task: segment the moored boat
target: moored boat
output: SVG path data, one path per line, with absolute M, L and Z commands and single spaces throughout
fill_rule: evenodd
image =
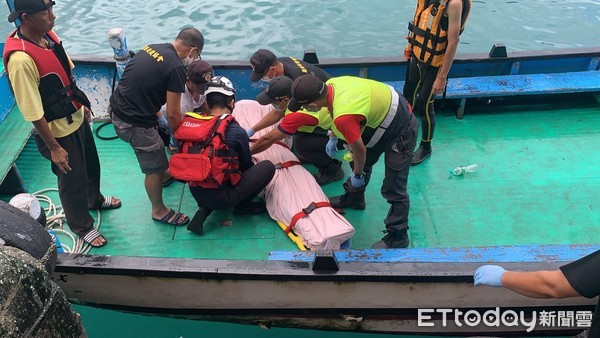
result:
M 238 217 L 227 211 L 212 216 L 204 237 L 154 223 L 146 214 L 147 202 L 131 150 L 119 141 L 97 141 L 103 168 L 103 189 L 123 198 L 124 208 L 102 213 L 101 229 L 111 243 L 86 255 L 61 254 L 53 277 L 73 302 L 102 307 L 191 318 L 243 322 L 263 325 L 374 332 L 459 334 L 464 333 L 489 334 L 524 333 L 527 326 L 442 326 L 442 312 L 432 312 L 432 326 L 419 326 L 419 309 L 456 309 L 481 313 L 495 308 L 523 310 L 530 319 L 535 311 L 591 311 L 594 299 L 532 300 L 503 290 L 472 286 L 473 271 L 483 263 L 494 262 L 519 270 L 552 269 L 600 248 L 596 199 L 600 181 L 596 172 L 600 157 L 591 146 L 599 142 L 600 49 L 581 49 L 556 52 L 526 52 L 497 57 L 486 55 L 460 55 L 453 66 L 446 96 L 446 109 L 440 109 L 436 149 L 430 161 L 412 169 L 409 190 L 412 200 L 410 236 L 413 248 L 402 250 L 366 250 L 380 235 L 380 224 L 387 207 L 375 183 L 367 191 L 368 208 L 364 211 L 347 210 L 345 216 L 356 229 L 352 251 L 300 253 L 269 216 Z M 12 138 L 2 146 L 5 191 L 26 187 L 32 192 L 56 185 L 54 178 L 28 137 L 32 127 L 22 120 L 3 76 L 0 83 L 3 94 L 1 131 Z M 116 78 L 115 62 L 109 58 L 75 57 L 77 82 L 90 97 L 100 123 Z M 370 59 L 322 60 L 319 64 L 333 75 L 354 75 L 379 80 L 401 88 L 406 65 L 401 59 Z M 216 74 L 230 78 L 238 90 L 238 99 L 252 99 L 265 85 L 249 82 L 250 68 L 247 62 L 213 61 Z M 167 201 L 188 213 L 194 212 L 194 202 L 185 186 L 178 183 L 164 190 Z M 458 177 L 448 175 L 448 168 L 473 162 L 480 163 L 478 172 Z M 536 332 L 577 331 L 577 326 L 538 326 Z M 341 191 L 340 183 L 323 187 L 329 197 Z M 382 178 L 382 167 L 377 167 L 374 178 Z

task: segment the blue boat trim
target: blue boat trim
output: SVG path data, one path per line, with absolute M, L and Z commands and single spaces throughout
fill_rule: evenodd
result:
M 590 244 L 586 245 L 539 245 L 517 246 L 489 247 L 453 248 L 413 248 L 392 250 L 378 249 L 335 251 L 336 258 L 340 262 L 403 263 L 419 262 L 424 263 L 485 263 L 489 262 L 500 263 L 531 263 L 568 262 L 573 261 L 600 249 L 600 244 Z M 306 251 L 302 252 L 288 251 L 274 251 L 269 254 L 269 261 L 292 261 L 309 262 L 314 259 L 314 252 Z

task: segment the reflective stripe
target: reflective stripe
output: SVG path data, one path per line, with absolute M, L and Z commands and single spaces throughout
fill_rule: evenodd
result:
M 400 102 L 399 95 L 394 88 L 388 85 L 392 95 L 391 104 L 386 117 L 381 123 L 375 132 L 366 146 L 366 148 L 370 148 L 374 146 L 381 138 L 385 132 L 392 122 L 395 116 L 398 109 L 399 103 Z

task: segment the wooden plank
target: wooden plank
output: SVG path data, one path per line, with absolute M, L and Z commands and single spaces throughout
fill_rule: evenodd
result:
M 463 98 L 486 97 L 520 95 L 527 95 L 561 93 L 589 92 L 600 91 L 600 72 L 596 71 L 584 71 L 578 72 L 543 74 L 513 75 L 481 77 L 450 79 L 448 85 L 446 98 Z
M 335 254 L 339 262 L 371 262 L 375 263 L 394 262 L 409 263 L 413 262 L 432 263 L 486 263 L 490 262 L 499 263 L 563 262 L 573 261 L 600 249 L 600 245 L 595 244 L 587 245 L 537 245 L 515 246 L 480 247 L 446 248 L 411 248 L 396 250 L 388 250 L 374 249 L 338 251 Z M 269 253 L 269 261 L 296 261 L 309 262 L 313 260 L 315 253 L 310 251 L 275 251 Z

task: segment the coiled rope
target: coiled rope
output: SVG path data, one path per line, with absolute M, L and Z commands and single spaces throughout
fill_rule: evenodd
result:
M 71 240 L 71 245 L 68 245 L 61 241 L 62 246 L 64 251 L 70 254 L 87 254 L 92 248 L 92 246 L 84 242 L 83 239 L 78 236 L 74 236 L 70 231 L 63 229 L 63 223 L 66 221 L 64 211 L 61 205 L 57 205 L 52 202 L 51 198 L 43 194 L 45 193 L 54 191 L 58 192 L 58 188 L 47 188 L 34 192 L 33 195 L 42 203 L 47 204 L 47 208 L 43 208 L 46 215 L 46 224 L 45 229 L 48 230 L 65 235 Z M 97 210 L 97 219 L 94 227 L 99 230 L 101 223 L 101 214 L 99 210 Z

